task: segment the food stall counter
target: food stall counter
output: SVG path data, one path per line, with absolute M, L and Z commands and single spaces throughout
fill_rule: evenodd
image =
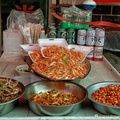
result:
M 118 115 L 105 115 L 101 113 L 94 109 L 89 99 L 87 99 L 83 102 L 82 107 L 77 113 L 66 115 L 68 116 L 40 116 L 32 112 L 28 106 L 27 101 L 22 97 L 21 97 L 16 105 L 15 109 L 14 109 L 10 112 L 9 113 L 2 116 L 0 116 L 0 120 L 84 120 L 82 119 L 89 120 L 103 120 L 101 119 L 108 120 L 119 120 L 120 118 Z M 11 52 L 5 51 L 0 58 L 0 77 L 4 77 L 13 78 L 17 80 L 22 82 L 25 85 L 30 84 L 28 83 L 34 82 L 39 80 L 43 80 L 43 79 L 37 76 L 32 72 L 30 74 L 26 75 L 20 76 L 15 69 L 16 66 L 22 64 L 26 64 L 23 59 L 23 57 L 21 53 L 17 52 Z M 91 84 L 93 83 L 105 81 L 120 81 L 120 75 L 118 71 L 109 63 L 107 59 L 103 56 L 103 60 L 101 61 L 90 61 L 91 65 L 91 70 L 87 77 L 81 80 L 79 84 L 85 87 L 85 88 Z

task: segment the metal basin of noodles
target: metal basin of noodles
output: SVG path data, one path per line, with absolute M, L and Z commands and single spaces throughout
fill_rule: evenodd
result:
M 28 84 L 26 87 L 25 93 L 23 97 L 28 101 L 28 105 L 33 112 L 39 115 L 44 115 L 57 116 L 66 115 L 71 113 L 75 113 L 79 110 L 81 109 L 82 102 L 86 99 L 87 95 L 87 90 L 82 86 L 78 84 L 72 82 L 62 81 L 49 81 L 45 80 L 43 81 L 39 81 L 32 83 Z M 52 89 L 56 89 L 64 92 L 65 93 L 69 94 L 73 94 L 80 100 L 77 103 L 68 105 L 58 106 L 43 105 L 32 101 L 30 98 L 41 92 L 44 92 L 52 90 Z
M 9 77 L 9 81 L 8 78 L 0 77 L 0 81 L 5 80 L 7 79 L 9 82 L 11 80 L 13 84 L 14 83 L 17 83 L 21 90 L 17 96 L 9 101 L 5 102 L 1 102 L 0 105 L 0 116 L 1 116 L 8 113 L 14 109 L 16 105 L 18 99 L 23 95 L 25 90 L 25 86 L 20 82 L 16 81 L 18 80 L 11 79 Z M 3 90 L 3 88 L 1 88 L 1 93 Z M 3 97 L 2 95 L 1 98 Z M 12 92 L 11 94 L 13 94 Z M 4 86 L 4 85 L 3 84 L 3 86 Z M 14 90 L 13 89 L 13 91 L 14 91 Z M 9 96 L 10 96 L 10 95 L 9 94 Z
M 28 65 L 34 72 L 37 76 L 44 78 L 48 80 L 59 81 L 71 81 L 75 83 L 80 83 L 80 81 L 88 75 L 91 69 L 91 65 L 89 61 L 90 60 L 85 59 L 85 61 L 88 66 L 88 70 L 86 74 L 83 78 L 71 79 L 52 79 L 37 72 L 36 70 L 32 69 L 31 65 L 33 62 L 30 58 L 29 56 L 26 61 Z

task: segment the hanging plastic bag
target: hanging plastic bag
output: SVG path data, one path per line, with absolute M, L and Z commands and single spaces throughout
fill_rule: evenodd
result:
M 42 11 L 40 10 L 42 9 L 38 9 L 32 13 L 26 13 L 22 11 L 19 11 L 14 9 L 12 10 L 11 11 L 7 19 L 7 29 L 18 29 L 22 26 L 24 26 L 24 24 L 31 23 L 39 24 L 43 24 L 44 20 L 44 16 Z
M 75 6 L 75 0 L 73 0 L 72 5 L 71 7 L 63 7 L 61 8 L 62 14 L 62 16 L 66 19 L 77 21 L 82 22 L 90 22 L 91 21 L 92 11 L 91 10 L 87 10 L 79 9 L 79 8 Z M 83 24 L 85 25 L 82 24 L 69 22 L 67 21 L 62 21 L 62 25 L 61 23 L 62 28 L 66 28 L 81 29 L 88 29 L 89 27 L 89 25 Z
M 3 50 L 6 51 L 10 51 L 21 52 L 21 50 L 20 45 L 24 43 L 24 39 L 23 35 L 20 30 L 20 28 L 24 26 L 26 24 L 30 23 L 39 24 L 43 24 L 44 18 L 43 14 L 41 10 L 42 9 L 38 9 L 34 12 L 30 14 L 31 13 L 26 13 L 22 11 L 18 11 L 13 9 L 14 10 L 11 10 L 10 14 L 7 19 L 7 30 L 4 30 L 3 33 Z

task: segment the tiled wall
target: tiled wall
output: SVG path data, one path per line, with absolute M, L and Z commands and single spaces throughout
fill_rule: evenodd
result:
M 112 22 L 117 23 L 119 24 L 120 22 L 120 6 L 116 5 L 97 5 L 96 9 L 93 10 L 93 11 L 92 21 L 99 21 L 99 20 Z
M 118 2 L 98 2 L 97 5 L 96 9 L 93 10 L 92 21 L 107 21 L 117 23 L 119 24 L 120 22 L 120 2 L 116 3 Z M 62 2 L 64 1 L 62 0 L 60 0 L 60 4 L 64 5 L 65 4 L 71 5 L 72 4 L 70 0 L 64 0 L 66 2 Z M 79 6 L 84 0 L 79 1 L 81 0 L 76 0 L 76 5 Z M 56 2 L 56 0 L 52 0 L 52 2 L 51 4 L 53 4 L 53 6 Z

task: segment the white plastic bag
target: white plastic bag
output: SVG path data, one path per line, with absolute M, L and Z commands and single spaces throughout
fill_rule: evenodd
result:
M 20 30 L 20 27 L 23 27 L 25 23 L 26 24 L 30 23 L 39 24 L 43 24 L 44 17 L 42 12 L 41 9 L 37 9 L 35 12 L 31 13 L 26 13 L 22 11 L 18 11 L 13 9 L 13 11 L 12 9 L 7 19 L 7 30 L 4 30 L 3 33 L 3 50 L 6 51 L 11 51 L 20 52 L 21 48 L 20 49 L 20 45 L 24 43 L 24 37 Z
M 32 13 L 26 13 L 22 11 L 17 11 L 19 10 L 12 9 L 10 12 L 10 13 L 7 19 L 7 29 L 17 29 L 21 27 L 22 26 L 24 26 L 24 24 L 30 23 L 43 24 L 44 18 L 43 14 L 41 10 L 42 9 L 38 9 Z

